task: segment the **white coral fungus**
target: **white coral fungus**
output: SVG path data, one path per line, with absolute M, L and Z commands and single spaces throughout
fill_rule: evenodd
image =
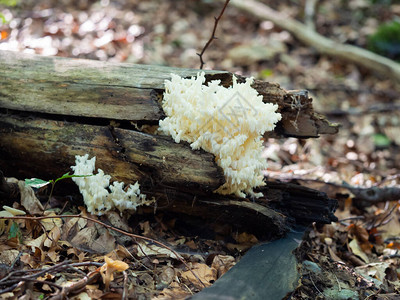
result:
M 125 210 L 136 210 L 137 206 L 148 204 L 152 201 L 146 201 L 146 195 L 140 194 L 140 187 L 138 181 L 134 185 L 130 185 L 125 192 L 124 187 L 124 183 L 115 181 L 110 185 L 111 176 L 104 174 L 103 170 L 99 169 L 97 174 L 93 175 L 95 168 L 96 157 L 88 159 L 89 155 L 87 154 L 83 156 L 76 155 L 76 165 L 71 167 L 74 171 L 74 175 L 92 175 L 94 176 L 80 177 L 73 177 L 72 180 L 78 185 L 88 211 L 90 213 L 101 215 L 115 207 L 121 212 Z
M 261 157 L 262 147 L 262 135 L 267 131 L 273 130 L 277 122 L 281 119 L 281 115 L 277 112 L 277 105 L 262 102 L 263 98 L 256 90 L 252 88 L 253 78 L 247 79 L 245 83 L 238 83 L 235 76 L 233 79 L 233 86 L 226 88 L 220 85 L 220 81 L 216 80 L 204 85 L 205 77 L 204 72 L 195 77 L 185 79 L 171 73 L 171 80 L 165 80 L 165 91 L 162 106 L 167 117 L 159 122 L 159 130 L 165 134 L 170 134 L 178 144 L 182 140 L 190 143 L 192 149 L 202 149 L 215 155 L 217 164 L 222 167 L 227 182 L 215 191 L 222 194 L 235 194 L 241 197 L 245 197 L 245 193 L 258 197 L 263 195 L 253 193 L 253 188 L 264 185 L 262 172 L 267 166 L 266 160 Z

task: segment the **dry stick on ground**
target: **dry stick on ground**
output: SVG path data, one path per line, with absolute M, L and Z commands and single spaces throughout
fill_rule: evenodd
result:
M 369 222 L 362 226 L 368 230 L 370 230 L 373 228 L 377 228 L 381 226 L 385 225 L 390 222 L 393 218 L 393 216 L 392 215 L 395 210 L 398 209 L 398 203 L 391 208 L 389 212 L 385 212 L 374 216 L 373 220 Z M 379 217 L 382 216 L 383 214 L 383 217 L 378 221 Z
M 85 287 L 95 281 L 100 277 L 100 271 L 99 273 L 100 268 L 97 268 L 95 271 L 91 272 L 84 277 L 78 281 L 69 286 L 63 286 L 59 293 L 48 299 L 53 300 L 57 300 L 68 299 L 68 295 L 72 293 L 75 293 L 82 290 Z
M 276 11 L 265 5 L 257 1 L 251 0 L 244 1 L 240 0 L 232 0 L 231 3 L 236 7 L 246 11 L 263 20 L 267 20 L 272 22 L 279 27 L 290 32 L 300 41 L 316 49 L 318 52 L 343 59 L 357 64 L 368 69 L 379 73 L 384 76 L 388 77 L 400 86 L 400 64 L 394 61 L 376 54 L 367 50 L 357 47 L 340 43 L 327 38 L 319 34 L 302 23 L 295 20 L 286 14 L 281 12 Z
M 89 217 L 78 215 L 59 215 L 57 216 L 44 216 L 36 217 L 32 216 L 10 217 L 0 217 L 0 220 L 12 220 L 17 219 L 32 220 L 37 221 L 45 219 L 62 218 L 82 218 L 93 222 L 105 227 L 106 228 L 117 232 L 130 237 L 134 239 L 141 239 L 155 244 L 172 252 L 185 266 L 201 284 L 203 287 L 207 287 L 176 251 L 164 244 L 158 241 L 151 238 L 130 233 L 112 226 L 104 223 L 100 221 Z
M 377 203 L 391 201 L 396 201 L 400 199 L 400 187 L 384 187 L 374 186 L 365 188 L 352 186 L 345 182 L 341 184 L 326 181 L 318 179 L 305 178 L 291 175 L 285 176 L 287 175 L 272 176 L 270 173 L 268 177 L 284 181 L 288 181 L 295 180 L 307 182 L 314 182 L 346 189 L 353 193 L 355 197 L 355 203 L 360 207 L 367 207 L 373 205 Z
M 202 69 L 205 63 L 203 60 L 203 57 L 202 57 L 206 50 L 212 42 L 215 38 L 216 40 L 215 34 L 219 20 L 220 20 L 230 0 L 226 0 L 223 8 L 220 13 L 218 17 L 215 17 L 215 22 L 213 30 L 210 38 L 202 50 L 200 54 L 198 52 L 197 55 L 199 56 L 200 60 L 200 69 Z
M 23 271 L 19 270 L 11 272 L 6 276 L 0 280 L 0 286 L 7 285 L 12 285 L 0 291 L 0 295 L 1 294 L 14 290 L 21 282 L 27 282 L 27 281 L 39 283 L 46 283 L 51 286 L 52 286 L 60 290 L 63 288 L 59 285 L 54 283 L 41 280 L 38 280 L 35 278 L 46 273 L 50 273 L 55 270 L 59 270 L 63 268 L 68 265 L 69 261 L 66 261 L 50 267 L 46 269 L 37 270 L 33 270 Z M 31 275 L 21 276 L 17 276 L 17 274 L 21 274 L 31 272 L 35 272 L 37 271 L 39 272 Z
M 13 277 L 17 277 L 19 278 L 22 276 L 17 276 L 15 275 L 26 273 L 28 273 L 39 272 L 32 275 L 24 276 L 21 278 L 29 278 L 31 279 L 39 276 L 49 272 L 55 269 L 59 270 L 58 269 L 66 265 L 71 261 L 67 260 L 55 265 L 50 267 L 45 270 L 41 269 L 25 270 L 18 270 L 10 272 L 10 273 L 0 280 L 0 285 L 8 284 Z
M 7 276 L 0 280 L 0 285 L 6 285 L 13 284 L 5 289 L 0 290 L 0 294 L 10 291 L 14 290 L 19 283 L 29 281 L 37 283 L 47 284 L 56 288 L 60 290 L 59 294 L 49 299 L 66 299 L 69 293 L 75 292 L 81 289 L 95 280 L 99 274 L 99 268 L 95 271 L 88 274 L 84 274 L 84 278 L 73 284 L 69 286 L 65 287 L 59 285 L 45 280 L 41 280 L 35 279 L 44 274 L 51 274 L 66 269 L 72 269 L 78 272 L 78 269 L 74 269 L 74 267 L 87 266 L 93 266 L 101 267 L 103 264 L 95 262 L 71 263 L 68 260 L 55 265 L 44 269 L 24 270 L 19 270 L 10 272 Z M 31 273 L 33 272 L 37 272 L 31 275 L 27 275 L 23 276 L 24 273 Z

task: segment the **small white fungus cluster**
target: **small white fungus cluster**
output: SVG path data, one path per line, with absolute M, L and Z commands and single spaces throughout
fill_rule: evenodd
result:
M 86 206 L 89 213 L 100 215 L 116 207 L 121 212 L 125 210 L 136 210 L 137 206 L 146 204 L 146 195 L 140 194 L 140 187 L 138 181 L 133 185 L 129 185 L 128 189 L 124 191 L 124 183 L 115 181 L 110 185 L 111 176 L 104 174 L 103 170 L 99 169 L 97 174 L 93 175 L 95 168 L 95 163 L 96 157 L 88 159 L 89 155 L 87 154 L 83 156 L 76 155 L 75 166 L 71 167 L 74 172 L 74 175 L 91 175 L 93 176 L 81 177 L 73 177 L 72 180 L 78 185 Z
M 226 181 L 216 192 L 223 194 L 235 194 L 241 197 L 245 197 L 245 193 L 258 197 L 262 195 L 253 193 L 253 188 L 264 185 L 262 172 L 267 166 L 266 160 L 261 157 L 262 147 L 262 135 L 267 131 L 273 130 L 277 122 L 281 119 L 281 115 L 276 112 L 278 106 L 270 103 L 264 103 L 261 95 L 251 87 L 253 79 L 246 79 L 246 83 L 237 83 L 236 77 L 233 77 L 233 86 L 226 88 L 220 85 L 220 81 L 216 80 L 204 85 L 205 77 L 204 72 L 195 77 L 186 79 L 171 73 L 171 80 L 165 81 L 165 91 L 162 106 L 167 117 L 159 122 L 161 132 L 172 136 L 177 144 L 182 140 L 190 143 L 192 149 L 202 149 L 215 155 L 217 164 L 223 168 Z

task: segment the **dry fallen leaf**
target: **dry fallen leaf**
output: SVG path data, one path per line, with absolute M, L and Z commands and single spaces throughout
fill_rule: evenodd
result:
M 72 239 L 77 233 L 77 232 L 86 227 L 87 223 L 87 220 L 82 218 L 70 218 L 64 223 L 62 233 L 62 240 L 68 241 Z
M 116 241 L 113 235 L 110 234 L 109 231 L 105 231 L 104 233 L 91 244 L 91 249 L 95 251 L 97 253 L 105 254 L 110 252 L 114 250 Z
M 184 286 L 178 285 L 180 284 L 176 282 L 172 282 L 168 288 L 164 288 L 160 294 L 156 297 L 152 298 L 152 300 L 181 300 L 185 299 L 192 294 L 188 288 Z
M 0 217 L 12 217 L 20 215 L 24 215 L 26 214 L 24 211 L 20 210 L 7 206 L 3 206 L 4 211 L 0 211 Z M 9 231 L 12 223 L 9 219 L 8 221 L 8 225 L 6 225 L 7 221 L 6 219 L 1 219 L 0 222 L 0 234 L 1 236 L 4 232 Z
M 33 269 L 37 268 L 39 264 L 38 263 L 32 255 L 26 253 L 22 255 L 21 254 L 20 260 L 27 265 L 28 265 Z
M 355 268 L 355 271 L 367 279 L 368 279 L 368 277 L 374 278 L 382 282 L 385 278 L 386 274 L 385 272 L 388 267 L 389 267 L 390 263 L 386 262 L 379 262 L 375 263 L 370 263 L 366 265 L 358 267 Z
M 42 213 L 44 209 L 42 205 L 36 196 L 33 190 L 30 186 L 26 185 L 24 181 L 20 180 L 19 182 L 18 180 L 18 185 L 21 195 L 21 204 L 31 215 L 40 214 Z
M 0 264 L 12 265 L 11 264 L 15 261 L 19 254 L 19 251 L 14 249 L 12 249 L 2 250 L 0 247 Z M 5 244 L 4 246 L 6 246 Z
M 351 238 L 355 238 L 358 242 L 359 247 L 361 248 L 363 252 L 367 253 L 371 253 L 372 246 L 370 242 L 369 241 L 369 235 L 368 231 L 364 228 L 360 226 L 355 224 L 351 224 L 349 227 L 349 234 Z
M 74 300 L 89 300 L 93 299 L 87 294 L 89 293 L 83 292 L 82 292 L 77 295 L 69 299 Z
M 46 218 L 48 219 L 44 219 L 40 220 L 41 225 L 42 224 L 46 231 L 50 231 L 55 227 L 59 227 L 60 229 L 63 223 L 63 222 L 61 218 Z M 56 213 L 51 211 L 52 212 L 47 212 L 46 210 L 45 215 L 46 216 L 56 216 Z
M 166 248 L 158 246 L 154 244 L 150 244 L 143 242 L 138 242 L 138 248 L 137 246 L 138 253 L 136 254 L 140 257 L 150 256 L 155 255 L 162 257 L 170 257 L 176 259 L 182 258 L 181 256 L 177 257 L 172 251 Z
M 72 239 L 71 241 L 70 241 L 73 246 L 79 249 L 83 249 L 88 250 L 86 249 L 91 249 L 91 246 L 94 241 L 95 236 L 97 231 L 95 227 L 87 227 L 89 228 L 84 228 L 77 233 Z
M 351 248 L 352 253 L 361 258 L 364 262 L 369 263 L 369 261 L 368 257 L 363 251 L 359 245 L 356 239 L 353 239 L 349 244 L 350 250 Z
M 219 278 L 224 274 L 231 268 L 236 264 L 235 259 L 233 256 L 225 255 L 216 255 L 213 260 L 211 267 L 217 270 L 217 277 Z
M 47 234 L 43 233 L 45 234 L 43 234 L 37 238 L 33 240 L 31 240 L 25 243 L 26 245 L 31 247 L 32 252 L 35 252 L 36 249 L 42 250 L 41 249 L 43 246 L 44 241 L 47 239 Z
M 259 241 L 258 240 L 253 234 L 249 234 L 249 233 L 244 232 L 234 237 L 237 242 L 238 243 L 242 244 L 243 243 L 255 244 Z
M 47 237 L 44 242 L 44 246 L 51 248 L 56 246 L 58 241 L 59 241 L 60 235 L 61 237 L 60 227 L 56 226 L 55 225 L 47 235 Z
M 176 276 L 175 271 L 172 267 L 166 266 L 163 270 L 161 274 L 158 277 L 158 279 L 160 282 L 161 283 L 168 286 L 175 278 Z
M 206 264 L 197 263 L 193 263 L 191 270 L 186 271 L 182 273 L 182 277 L 199 288 L 203 288 L 203 287 L 193 273 L 195 273 L 199 279 L 203 282 L 206 287 L 211 286 L 217 278 L 217 271 L 215 268 L 207 266 Z

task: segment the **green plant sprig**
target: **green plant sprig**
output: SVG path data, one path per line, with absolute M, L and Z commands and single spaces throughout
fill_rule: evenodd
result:
M 61 180 L 66 179 L 77 177 L 86 177 L 93 176 L 93 174 L 87 175 L 70 175 L 69 172 L 66 173 L 60 177 L 54 180 L 45 181 L 40 179 L 27 179 L 25 180 L 25 184 L 35 187 L 40 187 L 44 186 L 48 184 L 51 184 L 51 190 L 47 201 L 44 207 L 44 211 L 46 209 L 53 194 L 54 188 L 56 183 Z

